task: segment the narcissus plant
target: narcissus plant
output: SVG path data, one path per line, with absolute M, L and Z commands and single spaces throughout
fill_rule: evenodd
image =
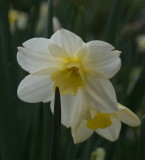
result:
M 86 112 L 86 119 L 81 119 L 79 123 L 76 126 L 72 127 L 72 134 L 74 142 L 75 143 L 79 143 L 87 139 L 88 138 L 95 132 L 101 136 L 111 141 L 115 141 L 119 136 L 119 135 L 121 128 L 121 122 L 133 127 L 136 127 L 140 125 L 140 121 L 138 117 L 131 111 L 127 108 L 118 103 L 118 108 L 119 110 L 112 113 L 104 113 L 98 112 L 94 109 L 90 107 L 89 109 L 88 107 L 88 112 Z
M 120 68 L 121 64 L 120 55 L 120 51 L 114 49 L 112 45 L 105 42 L 96 40 L 84 43 L 82 39 L 73 33 L 65 29 L 61 29 L 53 34 L 50 39 L 42 38 L 33 38 L 23 43 L 23 47 L 18 47 L 17 61 L 23 69 L 31 73 L 23 79 L 18 88 L 18 95 L 20 99 L 26 102 L 34 103 L 39 102 L 48 102 L 54 100 L 54 93 L 56 86 L 59 88 L 61 97 L 62 114 L 62 120 L 67 127 L 74 125 L 75 117 L 75 113 L 77 113 L 78 117 L 84 117 L 83 113 L 85 110 L 83 98 L 93 108 L 97 110 L 100 114 L 107 113 L 111 113 L 118 110 L 116 94 L 114 88 L 109 80 L 112 77 L 117 73 Z

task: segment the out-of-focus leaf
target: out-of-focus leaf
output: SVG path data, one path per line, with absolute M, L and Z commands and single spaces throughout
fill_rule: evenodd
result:
M 40 8 L 41 0 L 33 0 L 32 9 L 31 7 L 31 12 L 30 23 L 31 21 L 30 26 L 30 33 L 29 34 L 30 38 L 34 37 L 35 33 L 36 27 L 38 20 Z
M 138 81 L 137 79 L 135 86 L 134 84 L 134 88 L 133 88 L 131 93 L 130 94 L 128 98 L 128 105 L 131 106 L 133 111 L 136 111 L 141 104 L 142 100 L 143 96 L 144 98 L 145 90 L 145 84 L 144 86 L 145 78 L 145 63 L 144 65 L 141 72 L 139 78 L 138 76 Z
M 9 1 L 7 1 L 9 0 L 3 1 L 3 7 L 0 12 L 0 19 L 3 21 L 0 21 L 0 74 L 1 72 L 0 79 L 0 131 L 1 129 L 0 136 L 0 140 L 1 158 L 5 160 L 17 160 L 18 158 L 17 133 L 16 127 L 17 129 L 16 112 L 16 105 L 14 102 L 13 93 L 12 78 L 10 72 L 10 63 L 9 59 L 11 48 L 9 40 L 10 40 L 9 30 L 8 21 L 8 17 Z
M 50 38 L 53 33 L 53 0 L 48 0 L 48 8 L 47 15 L 46 26 L 46 30 L 45 37 Z
M 138 153 L 137 160 L 144 160 L 145 158 L 145 150 L 144 152 L 145 146 L 145 137 L 144 139 L 145 131 L 145 115 L 144 117 L 141 125 L 140 136 L 140 140 L 138 146 Z
M 123 0 L 114 0 L 113 7 L 108 19 L 108 21 L 106 27 L 105 36 L 104 40 L 111 43 L 114 43 L 114 41 L 116 37 L 116 33 L 118 28 L 120 24 L 119 22 L 120 22 L 123 10 L 124 10 L 124 3 L 127 1 Z

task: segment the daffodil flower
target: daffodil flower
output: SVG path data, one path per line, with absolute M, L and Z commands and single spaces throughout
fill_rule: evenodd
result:
M 115 141 L 119 136 L 119 135 L 121 128 L 121 122 L 133 127 L 136 127 L 140 125 L 140 121 L 138 117 L 131 111 L 129 109 L 118 103 L 118 106 L 119 110 L 112 113 L 105 113 L 97 112 L 95 109 L 91 108 L 90 107 L 86 115 L 86 119 L 82 119 L 76 126 L 72 127 L 72 134 L 74 142 L 75 143 L 79 143 L 87 139 L 88 138 L 95 132 L 101 136 L 111 141 Z
M 118 110 L 116 96 L 115 91 L 109 79 L 115 75 L 118 71 L 120 69 L 121 63 L 119 55 L 120 55 L 120 51 L 114 50 L 113 46 L 105 42 L 96 40 L 84 43 L 82 39 L 73 33 L 64 29 L 61 29 L 53 34 L 50 39 L 42 38 L 34 38 L 27 41 L 23 43 L 23 47 L 18 47 L 17 61 L 23 69 L 31 73 L 23 79 L 18 88 L 18 95 L 21 100 L 32 103 L 41 102 L 46 102 L 53 101 L 55 88 L 56 86 L 59 87 L 61 96 L 62 116 L 65 119 L 64 124 L 69 127 L 74 120 L 70 120 L 70 118 L 75 119 L 75 113 L 77 112 L 79 118 L 85 109 L 83 106 L 85 101 L 100 112 L 106 113 L 110 113 Z M 71 123 L 66 123 L 69 121 Z
M 22 30 L 26 29 L 27 25 L 28 17 L 27 13 L 18 11 L 13 9 L 10 9 L 8 15 L 10 27 L 12 34 L 15 30 L 17 25 L 17 28 L 21 30 Z

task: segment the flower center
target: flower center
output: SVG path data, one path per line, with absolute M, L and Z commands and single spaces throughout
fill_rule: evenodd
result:
M 88 120 L 86 124 L 87 127 L 94 130 L 98 129 L 102 129 L 106 128 L 112 124 L 112 122 L 110 118 L 110 115 L 105 113 L 98 112 L 98 113 L 92 120 Z
M 66 63 L 65 63 L 63 67 L 61 67 L 63 68 L 56 71 L 57 72 L 52 73 L 51 78 L 51 80 L 55 82 L 54 87 L 58 86 L 60 90 L 60 93 L 63 94 L 69 94 L 76 95 L 76 94 L 78 90 L 79 89 L 80 89 L 84 86 L 83 75 L 84 74 L 82 70 L 82 66 L 81 68 L 79 61 L 70 61 Z
M 75 67 L 69 68 L 67 69 L 69 74 L 68 76 L 71 76 L 79 74 L 78 73 L 78 68 L 74 66 Z

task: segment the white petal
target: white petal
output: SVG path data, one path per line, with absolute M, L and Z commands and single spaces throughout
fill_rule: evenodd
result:
M 49 66 L 49 63 L 53 63 L 52 62 L 51 56 L 48 49 L 49 40 L 44 38 L 33 38 L 23 43 L 24 48 L 22 47 L 18 47 L 17 60 L 20 65 L 22 68 L 30 73 L 32 73 L 40 70 L 45 68 Z
M 141 123 L 139 118 L 130 110 L 124 106 L 120 104 L 118 104 L 120 109 L 120 110 L 116 112 L 117 117 L 124 123 L 130 126 L 135 127 L 139 126 L 140 124 Z
M 50 54 L 54 57 L 63 59 L 64 58 L 68 57 L 69 55 L 63 48 L 58 45 L 57 45 L 53 43 L 49 43 L 48 46 Z
M 79 125 L 78 124 L 75 128 L 71 128 L 71 129 L 73 140 L 75 144 L 78 143 L 82 142 L 89 138 L 93 133 L 94 131 L 86 127 L 86 120 L 82 120 Z
M 50 80 L 49 76 L 45 75 L 46 76 L 39 76 L 33 75 L 29 74 L 31 75 L 26 76 L 21 82 L 18 88 L 18 94 L 17 92 L 19 98 L 24 101 L 32 103 L 41 102 L 46 102 L 50 101 L 53 97 L 53 92 L 52 87 L 53 83 Z
M 52 35 L 51 39 L 54 43 L 58 45 L 69 53 L 70 56 L 75 56 L 75 55 L 79 49 L 79 48 L 83 46 L 84 43 L 83 42 L 81 38 L 73 33 L 67 30 L 63 29 L 62 29 L 60 30 L 59 30 Z
M 108 127 L 105 129 L 97 129 L 96 132 L 97 133 L 101 136 L 111 141 L 115 141 L 119 136 L 119 135 L 121 128 L 121 123 L 118 119 L 111 117 L 112 125 Z
M 45 38 L 33 38 L 31 39 L 30 39 L 24 42 L 23 45 L 25 48 L 38 52 L 42 52 L 43 51 L 47 52 L 48 50 L 48 45 L 50 40 Z
M 107 78 L 111 78 L 112 77 L 117 73 L 121 66 L 121 61 L 119 57 L 119 56 L 121 52 L 119 51 L 114 50 L 114 47 L 111 45 L 105 42 L 101 41 L 93 41 L 86 43 L 85 48 L 84 46 L 81 50 L 80 48 L 79 54 L 83 55 L 84 56 L 83 61 L 84 65 L 88 67 L 89 70 L 92 70 L 96 72 L 97 73 L 102 73 L 103 76 Z
M 102 79 L 90 76 L 86 76 L 86 81 L 85 86 L 86 86 L 84 94 L 87 100 L 90 105 L 91 106 L 95 108 L 99 111 L 105 113 L 110 113 L 118 110 L 117 103 L 117 101 L 115 91 L 110 81 L 106 79 Z
M 67 127 L 71 127 L 75 126 L 78 123 L 84 118 L 86 113 L 88 110 L 88 106 L 86 106 L 86 104 L 85 100 L 82 96 L 81 93 L 79 93 L 75 96 L 71 95 L 61 95 L 61 116 L 62 124 L 66 126 Z M 53 113 L 54 111 L 54 101 L 52 101 L 51 104 L 51 109 Z

